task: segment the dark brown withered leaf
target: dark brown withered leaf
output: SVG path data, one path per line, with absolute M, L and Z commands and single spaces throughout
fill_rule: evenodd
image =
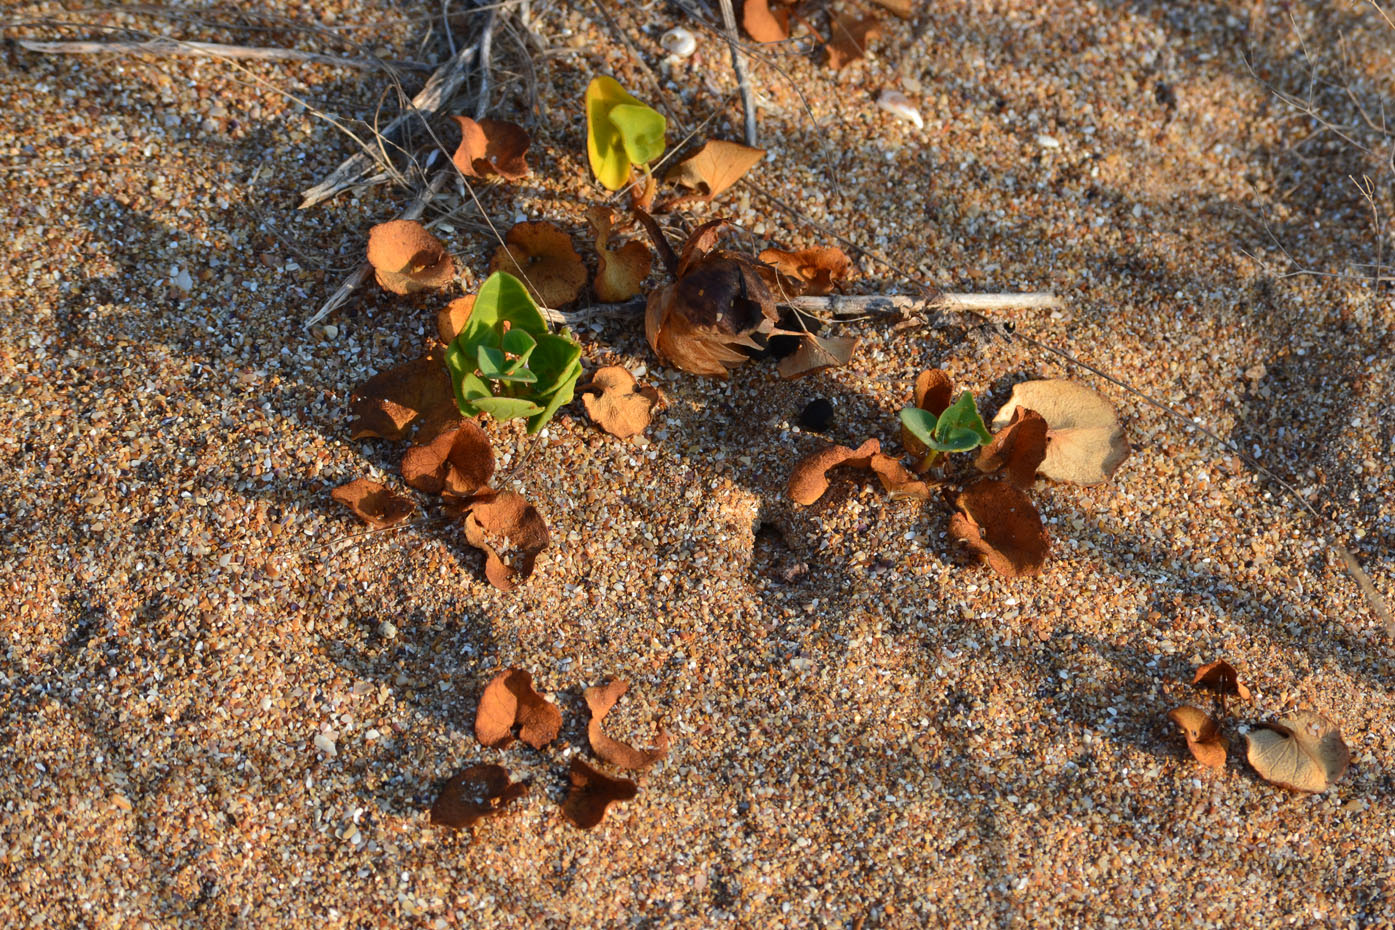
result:
M 640 770 L 647 769 L 666 756 L 669 748 L 669 735 L 661 728 L 656 735 L 654 747 L 648 750 L 640 750 L 607 735 L 602 726 L 604 719 L 615 704 L 628 689 L 628 683 L 617 678 L 604 686 L 595 686 L 584 690 L 584 697 L 592 716 L 588 726 L 588 738 L 593 750 L 603 761 L 625 770 Z
M 526 580 L 532 573 L 537 557 L 549 545 L 549 535 L 545 522 L 537 510 L 520 495 L 510 491 L 485 490 L 467 499 L 463 513 L 466 538 L 470 545 L 486 552 L 485 574 L 490 583 L 500 590 L 509 591 Z M 499 553 L 501 538 L 506 538 L 517 551 L 509 564 Z
M 968 486 L 956 499 L 957 512 L 953 515 L 949 528 L 950 535 L 963 542 L 995 571 L 1010 579 L 1040 573 L 1049 549 L 1048 539 L 1036 508 L 1022 490 L 1008 482 L 990 479 L 982 479 Z
M 1034 482 L 1037 471 L 1046 455 L 1048 426 L 1044 418 L 1035 411 L 1019 406 L 1014 411 L 1010 422 L 995 434 L 991 443 L 980 450 L 975 463 L 979 470 L 988 473 L 1003 470 L 1009 480 L 1019 487 L 1028 489 Z
M 350 425 L 351 439 L 376 437 L 395 440 L 404 438 L 415 424 L 455 409 L 454 393 L 444 361 L 443 347 L 434 346 L 427 354 L 379 373 L 356 387 L 352 392 L 350 411 L 354 418 Z
M 589 830 L 600 824 L 605 817 L 609 806 L 614 803 L 633 799 L 638 793 L 638 786 L 630 780 L 613 778 L 597 770 L 578 757 L 573 757 L 570 770 L 570 789 L 562 805 L 562 814 L 570 822 L 579 828 Z
M 478 740 L 488 748 L 503 749 L 513 742 L 513 728 L 519 727 L 519 737 L 535 749 L 540 749 L 558 736 L 562 719 L 560 709 L 542 697 L 533 687 L 530 673 L 517 667 L 501 671 L 489 682 L 481 696 L 475 723 L 475 732 Z
M 527 783 L 512 783 L 508 772 L 502 766 L 486 764 L 468 767 L 449 779 L 431 808 L 430 820 L 432 824 L 455 829 L 470 827 L 480 819 L 501 814 L 509 804 L 528 793 Z
M 411 500 L 395 492 L 378 482 L 362 478 L 334 489 L 331 493 L 332 498 L 346 506 L 367 525 L 376 528 L 384 528 L 401 522 L 409 516 L 414 507 Z

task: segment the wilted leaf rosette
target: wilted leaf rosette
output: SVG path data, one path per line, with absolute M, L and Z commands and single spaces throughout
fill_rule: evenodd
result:
M 666 120 L 662 115 L 625 91 L 613 78 L 602 75 L 591 80 L 584 97 L 587 120 L 587 149 L 591 167 L 598 180 L 609 190 L 619 190 L 628 182 L 633 166 L 647 167 L 648 163 L 660 157 L 665 147 Z

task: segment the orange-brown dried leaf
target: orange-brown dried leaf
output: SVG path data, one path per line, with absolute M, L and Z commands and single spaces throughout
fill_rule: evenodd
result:
M 455 272 L 453 259 L 442 243 L 421 224 L 410 220 L 395 220 L 372 227 L 367 246 L 367 259 L 373 267 L 378 283 L 389 291 L 403 295 L 445 287 L 453 281 Z
M 957 510 L 949 525 L 949 535 L 963 542 L 995 571 L 1009 578 L 1016 578 L 1039 573 L 1048 554 L 1049 542 L 1037 510 L 1022 490 L 1006 481 L 982 479 L 967 487 L 956 499 Z
M 877 453 L 870 457 L 868 468 L 877 476 L 883 487 L 894 500 L 908 498 L 926 500 L 930 497 L 930 484 L 917 478 L 894 457 L 881 453 Z
M 379 373 L 356 387 L 352 393 L 350 409 L 354 419 L 350 425 L 352 439 L 376 437 L 395 440 L 404 438 L 411 427 L 423 420 L 439 416 L 443 410 L 455 409 L 454 393 L 446 367 L 442 348 L 437 346 L 425 355 Z
M 831 18 L 830 37 L 825 46 L 828 54 L 828 64 L 835 70 L 840 70 L 854 61 L 864 58 L 869 44 L 872 39 L 881 37 L 882 32 L 880 24 L 876 17 L 870 15 L 857 18 L 835 15 Z
M 795 466 L 788 483 L 788 491 L 792 500 L 804 506 L 813 505 L 829 488 L 828 472 L 835 467 L 846 465 L 863 469 L 869 468 L 873 457 L 880 453 L 880 442 L 876 439 L 869 439 L 856 449 L 839 445 L 824 448 L 807 456 Z
M 468 117 L 454 116 L 462 131 L 462 140 L 453 157 L 453 163 L 463 174 L 473 177 L 483 177 L 494 174 L 508 180 L 518 180 L 530 174 L 525 157 L 532 141 L 526 130 L 512 122 L 487 118 L 476 121 Z
M 909 19 L 913 16 L 914 0 L 872 0 L 872 2 L 891 12 L 902 19 Z
M 1182 729 L 1190 752 L 1198 762 L 1209 767 L 1220 768 L 1224 766 L 1227 754 L 1228 741 L 1219 734 L 1219 726 L 1209 715 L 1197 708 L 1190 706 L 1181 706 L 1169 712 L 1168 717 Z
M 1251 699 L 1251 691 L 1238 677 L 1236 669 L 1224 660 L 1217 660 L 1202 666 L 1195 673 L 1193 684 L 1223 694 L 1234 694 L 1245 700 Z
M 810 333 L 802 333 L 797 351 L 783 358 L 777 366 L 778 373 L 785 379 L 795 379 L 834 367 L 841 367 L 849 362 L 858 342 L 857 338 L 839 337 L 823 337 Z
M 1020 407 L 1015 410 L 1009 423 L 995 434 L 991 443 L 981 449 L 976 460 L 976 466 L 981 471 L 989 473 L 1003 470 L 1009 480 L 1019 487 L 1028 488 L 1034 483 L 1037 471 L 1046 455 L 1048 427 L 1045 419 L 1035 411 Z
M 587 219 L 595 232 L 595 245 L 598 256 L 598 271 L 593 287 L 597 300 L 608 303 L 627 301 L 640 292 L 652 266 L 652 253 L 641 241 L 631 241 L 614 250 L 609 247 L 613 218 L 612 211 L 604 207 L 592 207 L 586 212 Z
M 549 535 L 545 522 L 536 509 L 516 492 L 486 490 L 467 500 L 464 512 L 465 538 L 470 545 L 483 551 L 486 557 L 485 574 L 490 583 L 502 591 L 510 591 L 532 574 L 537 557 L 549 545 Z M 504 561 L 495 542 L 505 537 L 517 553 L 511 557 L 513 565 Z
M 1038 412 L 1048 423 L 1048 440 L 1045 458 L 1037 471 L 1050 480 L 1086 485 L 1098 484 L 1108 480 L 1131 451 L 1123 427 L 1113 406 L 1106 397 L 1085 385 L 1068 379 L 1048 379 L 1016 384 L 1008 401 L 993 418 L 992 427 L 1003 427 L 1018 407 L 1027 407 Z
M 587 282 L 587 271 L 568 234 L 547 220 L 518 223 L 505 236 L 505 244 L 497 249 L 491 260 L 490 272 L 504 271 L 523 281 L 537 301 L 545 307 L 556 308 L 574 302 Z
M 470 294 L 453 300 L 444 308 L 438 312 L 437 317 L 438 334 L 443 343 L 450 344 L 463 329 L 472 311 L 476 295 Z
M 503 749 L 512 743 L 514 727 L 519 728 L 519 737 L 535 749 L 540 749 L 555 739 L 560 731 L 562 719 L 560 709 L 546 700 L 533 688 L 531 674 L 521 669 L 511 668 L 500 672 L 491 680 L 482 693 L 475 724 L 475 732 L 478 740 L 488 748 Z
M 486 488 L 494 472 L 495 464 L 491 444 L 486 433 L 474 420 L 461 420 L 452 428 L 446 429 L 429 442 L 409 448 L 404 455 L 401 468 L 404 479 L 413 488 L 435 494 L 447 493 L 462 497 L 470 496 Z
M 782 41 L 789 38 L 790 11 L 779 7 L 771 10 L 769 0 L 744 0 L 742 8 L 742 27 L 753 40 L 764 43 Z
M 838 247 L 813 247 L 797 251 L 785 251 L 774 249 L 766 249 L 759 254 L 760 260 L 771 265 L 781 274 L 801 283 L 800 293 L 815 295 L 826 295 L 832 292 L 835 283 L 847 277 L 851 266 L 850 258 Z
M 638 794 L 637 784 L 627 779 L 612 778 L 597 770 L 578 757 L 573 757 L 569 773 L 570 789 L 562 805 L 562 815 L 578 828 L 590 830 L 602 822 L 611 804 L 632 799 Z
M 367 479 L 359 479 L 331 491 L 332 498 L 346 506 L 367 525 L 376 528 L 385 528 L 401 522 L 413 511 L 413 502 L 378 482 Z
M 765 150 L 723 140 L 708 140 L 698 151 L 678 163 L 667 172 L 666 178 L 694 191 L 704 200 L 711 201 L 732 186 L 765 156 Z
M 468 767 L 448 780 L 432 807 L 430 813 L 430 822 L 435 825 L 456 829 L 468 828 L 481 819 L 502 813 L 515 800 L 527 794 L 528 788 L 526 782 L 512 783 L 509 773 L 502 766 L 487 764 Z
M 947 373 L 939 369 L 928 369 L 918 375 L 914 389 L 914 402 L 916 407 L 925 410 L 938 417 L 948 408 L 952 400 L 953 382 Z M 910 455 L 921 457 L 928 455 L 929 448 L 911 433 L 903 424 L 901 428 L 901 445 Z
M 589 417 L 604 431 L 619 438 L 625 439 L 639 434 L 650 424 L 654 409 L 662 399 L 659 391 L 651 386 L 640 386 L 629 371 L 619 366 L 608 366 L 597 370 L 590 381 L 576 390 L 582 394 L 582 401 Z
M 603 686 L 595 686 L 585 689 L 584 697 L 592 716 L 588 726 L 588 739 L 593 750 L 600 759 L 623 770 L 645 770 L 665 757 L 669 748 L 669 735 L 661 728 L 656 734 L 654 747 L 648 750 L 640 750 L 607 735 L 602 726 L 605 717 L 628 688 L 628 683 L 618 678 Z

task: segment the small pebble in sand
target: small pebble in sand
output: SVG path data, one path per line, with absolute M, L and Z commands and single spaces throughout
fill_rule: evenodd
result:
M 396 626 L 389 621 L 383 621 L 378 628 L 378 632 L 384 639 L 391 640 L 395 638 L 398 632 Z
M 660 39 L 661 46 L 672 55 L 681 58 L 687 58 L 695 52 L 697 45 L 695 37 L 692 32 L 682 27 L 675 27 L 664 33 Z

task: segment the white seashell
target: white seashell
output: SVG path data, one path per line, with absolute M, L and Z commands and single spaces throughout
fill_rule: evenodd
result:
M 682 27 L 675 27 L 664 33 L 660 39 L 661 46 L 671 54 L 680 58 L 686 58 L 695 52 L 697 45 L 695 37 L 692 32 Z
M 882 109 L 891 114 L 914 124 L 917 129 L 924 129 L 924 122 L 922 116 L 905 95 L 898 91 L 889 88 L 882 90 L 877 100 L 877 105 Z

